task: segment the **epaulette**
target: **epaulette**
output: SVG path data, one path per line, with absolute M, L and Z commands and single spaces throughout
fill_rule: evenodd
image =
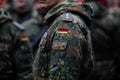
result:
M 69 12 L 67 13 L 63 13 L 63 15 L 61 15 L 61 20 L 64 21 L 73 22 L 74 20 L 73 15 Z
M 15 21 L 13 21 L 13 23 L 17 28 L 21 30 L 25 30 L 25 29 L 22 25 Z

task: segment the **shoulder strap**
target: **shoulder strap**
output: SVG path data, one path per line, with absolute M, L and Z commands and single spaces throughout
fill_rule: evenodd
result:
M 23 26 L 18 23 L 19 22 L 14 21 L 13 23 L 18 29 L 23 30 L 25 29 Z

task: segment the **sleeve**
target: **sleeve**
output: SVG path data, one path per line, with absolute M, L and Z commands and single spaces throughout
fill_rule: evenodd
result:
M 89 46 L 88 48 L 88 43 L 87 39 L 77 24 L 73 23 L 72 18 L 69 19 L 70 16 L 71 18 L 71 14 L 65 14 L 64 16 L 63 14 L 63 19 L 57 23 L 56 28 L 52 26 L 49 29 L 47 33 L 49 37 L 48 36 L 48 41 L 45 46 L 46 46 L 43 52 L 42 50 L 41 52 L 41 47 L 40 47 L 34 62 L 34 69 L 36 80 L 40 80 L 41 76 L 46 77 L 45 75 L 40 75 L 42 70 L 44 70 L 47 74 L 48 72 L 48 76 L 47 78 L 51 80 L 51 79 L 53 80 L 57 78 L 58 79 L 66 78 L 64 79 L 67 80 L 79 80 L 80 76 L 81 76 L 81 72 L 84 71 L 86 67 L 87 68 L 88 68 L 87 61 L 88 63 L 90 59 L 88 55 L 90 55 Z M 44 45 L 44 42 L 47 40 L 41 40 L 41 42 L 40 43 Z M 80 26 L 81 27 L 85 26 L 81 21 Z M 47 57 L 43 57 L 45 56 L 45 54 L 43 55 L 44 52 L 45 52 Z M 41 65 L 43 64 L 47 64 L 47 68 L 46 65 Z M 84 70 L 83 69 L 82 67 L 84 67 Z M 67 19 L 64 18 L 66 17 Z M 48 46 L 49 48 L 46 47 Z M 42 54 L 43 56 L 41 56 Z M 48 45 L 49 44 L 51 45 Z M 36 65 L 37 64 L 39 65 Z M 75 73 L 72 73 L 73 72 Z
M 46 59 L 46 56 L 42 56 L 45 55 L 43 54 L 43 51 L 42 51 L 43 49 L 41 47 L 39 47 L 33 63 L 32 71 L 33 70 L 33 78 L 34 78 L 34 80 L 44 80 L 45 78 L 44 76 L 45 76 L 45 70 L 44 69 L 45 69 L 47 64 L 46 64 L 46 61 L 47 59 Z M 42 70 L 43 69 L 43 70 Z
M 32 72 L 32 68 L 33 56 L 32 49 L 30 43 L 28 39 L 24 33 L 23 31 L 17 31 L 15 36 L 14 45 L 14 55 L 16 70 L 17 80 L 33 80 Z

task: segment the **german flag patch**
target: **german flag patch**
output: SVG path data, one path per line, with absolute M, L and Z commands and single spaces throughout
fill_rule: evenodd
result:
M 67 29 L 58 29 L 58 33 L 65 34 L 66 34 L 70 31 Z
M 25 36 L 22 36 L 21 39 L 21 41 L 27 41 L 29 39 Z

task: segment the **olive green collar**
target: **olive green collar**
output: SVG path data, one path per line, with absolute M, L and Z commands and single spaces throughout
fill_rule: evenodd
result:
M 69 4 L 71 4 L 71 2 L 65 1 L 63 2 L 62 2 L 57 5 L 50 10 L 48 12 L 44 18 L 46 21 L 48 19 L 60 11 L 66 8 L 64 7 Z

